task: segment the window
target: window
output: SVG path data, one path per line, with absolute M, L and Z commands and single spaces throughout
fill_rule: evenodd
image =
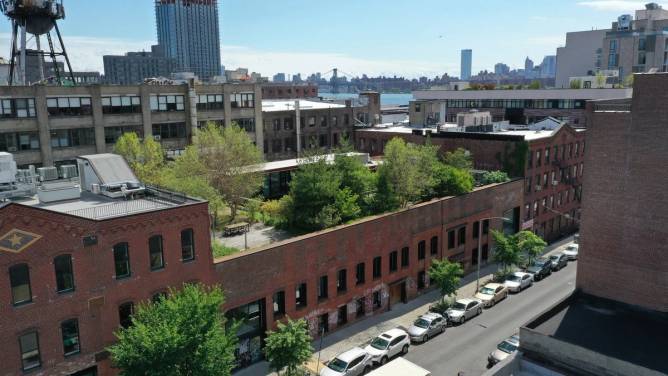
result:
M 118 139 L 125 133 L 135 132 L 140 138 L 143 137 L 143 133 L 141 127 L 129 126 L 117 126 L 115 127 L 104 127 L 105 141 L 106 144 L 115 144 Z
M 221 94 L 208 94 L 204 95 L 198 95 L 197 110 L 223 110 L 224 106 L 223 95 Z
M 92 114 L 91 99 L 90 97 L 53 97 L 51 98 L 47 98 L 47 110 L 50 116 L 75 116 L 90 115 Z
M 382 261 L 380 256 L 373 258 L 373 277 L 374 279 L 379 278 L 381 277 L 382 273 L 381 269 L 382 265 L 381 263 Z
M 328 123 L 327 118 L 326 116 L 321 116 L 320 119 L 320 126 L 323 127 L 327 127 Z
M 240 119 L 235 119 L 233 120 L 240 128 L 245 130 L 247 132 L 255 132 L 255 119 L 253 118 L 238 118 Z
M 141 113 L 141 100 L 139 96 L 107 96 L 101 98 L 102 102 L 102 106 L 103 114 L 110 114 L 133 113 Z
M 545 149 L 545 163 L 548 164 L 550 163 L 550 152 L 549 154 L 550 150 L 549 147 Z
M 119 319 L 119 325 L 124 328 L 129 328 L 132 324 L 131 318 L 134 312 L 134 304 L 131 302 L 127 302 L 122 304 L 118 307 Z
M 365 264 L 363 263 L 358 263 L 356 267 L 356 285 L 359 285 L 365 283 Z
M 186 229 L 181 231 L 181 243 L 182 257 L 182 261 L 188 261 L 193 260 L 195 256 L 194 243 L 194 237 L 192 229 Z
M 372 295 L 373 303 L 373 309 L 375 310 L 381 307 L 382 306 L 381 297 L 380 291 L 374 291 Z
M 481 222 L 477 221 L 473 223 L 472 232 L 472 237 L 473 239 L 477 239 L 479 235 L 479 229 L 480 223 Z
M 448 249 L 452 249 L 455 248 L 455 230 L 450 230 L 448 233 Z
M 292 130 L 294 127 L 293 123 L 293 119 L 289 117 L 283 119 L 283 128 L 286 130 Z
M 402 268 L 404 267 L 408 267 L 409 265 L 409 258 L 410 260 L 409 253 L 409 247 L 403 247 L 401 251 L 401 264 Z
M 541 165 L 541 155 L 542 155 L 541 151 L 536 151 L 536 167 L 540 167 Z
M 231 108 L 254 108 L 254 93 L 232 93 L 231 96 Z
M 337 292 L 345 292 L 347 289 L 347 271 L 346 269 L 342 269 L 338 271 L 337 276 Z
M 74 285 L 72 265 L 72 260 L 71 255 L 66 255 L 58 256 L 54 258 L 54 264 L 56 279 L 57 292 L 61 293 L 70 291 L 74 290 Z
M 116 279 L 120 279 L 124 278 L 129 277 L 131 273 L 129 259 L 129 254 L 128 243 L 118 243 L 113 247 L 113 251 L 115 267 L 115 275 Z
M 474 248 L 472 251 L 472 265 L 477 265 L 478 263 L 478 248 Z
M 90 145 L 95 145 L 95 137 L 93 128 L 78 128 L 76 129 L 54 130 L 50 131 L 51 139 L 51 146 L 54 148 L 70 147 Z
M 314 116 L 309 116 L 308 119 L 308 126 L 310 127 L 314 127 L 316 123 L 316 117 Z
M 12 292 L 12 304 L 17 305 L 31 302 L 32 300 L 31 287 L 30 282 L 29 269 L 27 264 L 19 264 L 9 268 L 10 281 Z
M 66 356 L 78 353 L 80 352 L 80 346 L 79 335 L 78 322 L 75 318 L 61 323 L 61 329 L 62 339 L 64 354 Z
M 272 152 L 276 153 L 280 153 L 282 150 L 282 140 L 280 139 L 273 139 L 272 142 Z
M 347 323 L 347 316 L 348 314 L 347 305 L 343 305 L 338 308 L 337 322 L 337 326 L 339 326 L 343 325 Z M 351 364 L 352 366 L 352 361 Z
M 299 309 L 305 307 L 307 304 L 307 288 L 306 283 L 302 283 L 297 286 L 295 293 L 296 295 L 296 308 Z
M 150 266 L 151 270 L 156 270 L 164 268 L 163 247 L 163 241 L 161 235 L 156 235 L 149 238 L 149 252 Z
M 21 118 L 34 117 L 36 116 L 35 109 L 35 102 L 33 98 L 21 98 L 9 99 L 10 98 L 0 100 L 0 118 Z
M 344 117 L 343 122 L 345 126 L 350 125 L 350 119 L 349 114 L 344 114 Z
M 25 371 L 33 369 L 41 366 L 41 362 L 40 355 L 38 335 L 37 332 L 31 332 L 23 335 L 19 337 L 19 341 L 21 354 L 22 364 L 22 369 Z
M 438 238 L 437 236 L 433 236 L 430 241 L 430 254 L 433 255 L 434 255 L 438 254 Z
M 151 111 L 156 112 L 181 111 L 185 111 L 185 104 L 183 95 L 150 95 L 150 105 Z
M 362 317 L 365 315 L 366 307 L 366 297 L 362 297 L 356 300 L 356 316 L 357 318 Z
M 154 137 L 159 135 L 160 139 L 186 138 L 186 124 L 183 122 L 178 122 L 174 123 L 170 123 L 152 124 L 152 133 Z
M 423 289 L 426 287 L 426 272 L 423 270 L 422 270 L 418 272 L 417 281 L 417 286 L 418 290 L 422 290 Z
M 463 226 L 459 228 L 458 233 L 458 246 L 466 243 L 466 227 Z
M 322 300 L 327 298 L 328 296 L 328 277 L 325 275 L 319 278 L 318 291 L 318 300 Z
M 285 313 L 285 292 L 283 291 L 279 291 L 273 294 L 273 314 L 275 319 L 281 317 L 286 314 Z
M 489 232 L 489 223 L 490 225 L 489 219 L 487 219 L 483 221 L 482 231 L 483 235 L 487 235 Z
M 423 240 L 418 243 L 418 260 L 422 260 L 425 258 L 426 248 L 426 242 Z
M 392 251 L 389 256 L 389 268 L 390 272 L 394 272 L 397 271 L 398 267 L 398 252 L 396 251 Z

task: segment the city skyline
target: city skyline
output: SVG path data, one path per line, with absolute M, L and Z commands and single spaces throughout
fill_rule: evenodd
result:
M 555 10 L 550 2 L 520 2 L 492 4 L 478 0 L 476 18 L 486 24 L 482 32 L 473 32 L 467 17 L 447 17 L 448 14 L 465 14 L 465 8 L 476 4 L 442 4 L 434 0 L 422 0 L 417 9 L 433 9 L 427 14 L 404 20 L 406 12 L 414 11 L 414 6 L 397 2 L 368 1 L 363 4 L 351 4 L 335 13 L 336 33 L 329 27 L 322 27 L 321 9 L 337 5 L 333 2 L 313 4 L 303 0 L 293 0 L 276 4 L 255 0 L 243 1 L 230 0 L 220 4 L 221 53 L 223 64 L 228 68 L 246 67 L 267 77 L 279 72 L 306 75 L 317 72 L 325 72 L 335 67 L 355 75 L 395 75 L 411 78 L 447 74 L 459 77 L 459 50 L 469 48 L 474 50 L 472 75 L 484 70 L 492 71 L 495 64 L 501 62 L 509 65 L 511 69 L 522 68 L 525 56 L 529 56 L 538 63 L 547 55 L 555 55 L 556 48 L 565 44 L 565 34 L 569 31 L 607 28 L 618 15 L 642 8 L 645 1 L 616 0 L 568 1 Z M 117 0 L 113 8 L 105 9 L 106 17 L 97 17 L 102 0 L 80 1 L 66 2 L 67 17 L 60 25 L 75 70 L 103 70 L 102 55 L 147 50 L 157 42 L 155 13 L 152 1 L 141 2 Z M 0 50 L 0 56 L 8 57 L 10 22 L 0 22 L 0 41 L 6 50 Z M 299 27 L 284 28 L 278 24 L 291 17 Z M 353 43 L 363 35 L 370 43 Z M 374 15 L 359 23 L 359 14 Z M 507 23 L 498 19 L 512 20 L 512 28 Z M 369 50 L 365 45 L 375 45 L 377 49 Z

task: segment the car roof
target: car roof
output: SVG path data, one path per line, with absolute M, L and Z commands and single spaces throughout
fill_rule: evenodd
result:
M 336 356 L 339 359 L 346 362 L 349 362 L 362 355 L 366 355 L 366 352 L 362 349 L 358 347 L 354 347 Z
M 490 288 L 495 289 L 500 286 L 504 286 L 502 284 L 496 283 L 487 283 L 487 284 L 483 286 L 486 287 Z
M 551 257 L 557 257 L 564 256 L 563 252 L 559 252 L 557 253 L 556 253 L 550 256 Z
M 526 275 L 530 273 L 520 272 L 515 272 L 512 274 L 519 277 L 524 277 L 522 276 Z
M 463 298 L 465 299 L 461 299 L 457 300 L 457 303 L 466 304 L 468 304 L 472 302 L 478 302 L 477 300 L 468 298 Z
M 579 244 L 575 243 L 571 244 L 570 244 L 565 248 L 569 249 L 567 248 L 579 248 Z
M 401 335 L 405 335 L 407 333 L 403 330 L 398 328 L 393 328 L 395 329 L 391 329 L 379 335 L 385 338 L 393 338 L 397 337 Z
M 442 315 L 441 315 L 437 313 L 429 312 L 419 316 L 419 318 L 422 318 L 426 320 L 433 320 L 437 318 L 442 318 Z

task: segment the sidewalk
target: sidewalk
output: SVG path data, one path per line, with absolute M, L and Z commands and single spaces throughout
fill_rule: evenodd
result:
M 407 328 L 420 315 L 428 311 L 429 306 L 441 297 L 437 290 L 432 290 L 404 304 L 395 305 L 391 310 L 364 319 L 336 331 L 322 338 L 322 349 L 318 355 L 318 351 L 321 347 L 320 339 L 313 341 L 314 350 L 313 359 L 317 361 L 319 354 L 321 363 L 329 360 L 338 354 L 356 346 L 360 347 L 384 331 L 400 326 Z M 476 273 L 474 272 L 461 278 L 461 285 L 457 292 L 457 298 L 469 297 L 475 294 L 476 280 Z M 234 374 L 236 376 L 276 375 L 268 372 L 268 362 L 262 361 Z M 546 247 L 544 255 L 548 255 L 561 250 L 569 243 L 573 241 L 573 236 L 569 236 Z M 497 271 L 498 267 L 494 262 L 481 267 L 480 276 L 482 285 L 491 278 L 493 273 Z

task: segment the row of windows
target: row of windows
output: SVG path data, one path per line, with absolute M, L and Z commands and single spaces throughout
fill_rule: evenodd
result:
M 19 133 L 0 133 L 0 151 L 11 152 L 35 150 L 40 150 L 39 133 L 37 132 L 21 132 Z
M 184 95 L 150 95 L 150 107 L 151 111 L 156 112 L 179 111 L 184 111 L 185 109 Z
M 141 100 L 139 96 L 110 96 L 106 97 L 102 97 L 102 109 L 104 114 L 138 113 L 141 113 Z
M 293 137 L 287 137 L 283 139 L 279 138 L 274 138 L 270 140 L 264 140 L 264 153 L 266 154 L 270 152 L 274 153 L 289 152 L 296 151 L 296 137 L 292 136 Z M 302 149 L 325 148 L 330 146 L 330 138 L 328 134 L 321 134 L 319 135 L 314 135 L 310 137 L 305 136 L 301 136 L 301 145 Z M 340 137 L 338 133 L 332 133 L 331 146 L 336 146 L 340 145 Z
M 513 108 L 536 109 L 585 109 L 585 100 L 552 99 L 542 100 L 534 99 L 520 100 L 522 99 L 502 100 L 471 99 L 447 100 L 447 108 Z
M 37 331 L 32 331 L 19 336 L 19 344 L 22 366 L 22 370 L 27 371 L 41 367 L 41 357 L 39 345 L 39 336 Z M 71 319 L 62 322 L 60 326 L 62 349 L 64 357 L 76 354 L 80 352 L 80 348 L 79 327 L 77 319 Z
M 77 129 L 51 130 L 51 146 L 54 148 L 71 147 L 91 145 L 95 145 L 95 134 L 93 128 L 75 128 Z
M 466 241 L 466 226 L 462 226 L 458 228 L 448 231 L 448 249 L 453 249 L 462 245 L 465 245 Z M 474 239 L 478 239 L 479 229 L 479 223 L 477 220 L 473 225 L 473 230 L 472 235 Z M 482 229 L 483 235 L 487 235 L 489 231 L 489 220 L 483 220 L 482 225 Z
M 339 116 L 333 116 L 329 120 L 327 116 L 315 117 L 317 116 L 311 116 L 307 117 L 300 117 L 300 128 L 303 129 L 308 125 L 308 127 L 315 127 L 317 123 L 322 127 L 328 127 L 331 121 L 331 126 L 338 126 L 340 121 Z M 273 131 L 288 130 L 293 130 L 294 126 L 295 118 L 291 117 L 287 117 L 283 118 L 275 118 L 271 120 L 272 127 Z M 346 126 L 350 125 L 350 118 L 349 114 L 343 114 L 342 124 Z M 269 120 L 265 120 L 264 129 L 268 131 Z
M 10 283 L 12 295 L 12 304 L 16 306 L 32 302 L 32 297 L 29 266 L 24 263 L 15 265 L 9 268 Z M 53 261 L 56 283 L 56 292 L 60 294 L 75 291 L 75 281 L 71 254 L 56 256 Z M 119 243 L 113 246 L 113 254 L 115 274 L 115 279 L 130 278 L 131 272 L 128 243 Z M 156 235 L 148 239 L 150 268 L 152 271 L 164 268 L 163 245 L 162 236 Z M 193 229 L 186 229 L 181 232 L 181 258 L 183 262 L 193 260 L 195 256 Z
M 222 94 L 210 94 L 206 95 L 198 95 L 197 110 L 220 110 L 224 109 L 224 103 Z
M 34 117 L 36 116 L 35 107 L 35 103 L 33 98 L 18 98 L 14 99 L 4 99 L 0 100 L 0 118 L 23 118 Z
M 580 201 L 581 195 L 581 186 L 573 187 L 562 191 L 557 194 L 546 196 L 531 203 L 525 204 L 525 220 L 529 220 L 538 217 L 539 214 L 544 213 L 542 214 L 552 213 L 557 214 L 556 209 L 573 201 Z
M 47 110 L 50 116 L 73 116 L 92 115 L 91 97 L 52 97 L 46 99 L 47 105 Z
M 118 139 L 125 133 L 135 132 L 141 139 L 143 132 L 141 126 L 116 126 L 114 127 L 104 127 L 105 141 L 106 144 L 115 144 Z
M 153 136 L 160 136 L 161 139 L 180 138 L 185 138 L 187 134 L 186 129 L 186 124 L 183 122 L 176 123 L 172 123 L 152 124 L 152 132 Z
M 581 163 L 554 170 L 548 173 L 548 172 L 543 173 L 542 178 L 540 174 L 535 175 L 535 181 L 531 176 L 525 177 L 526 189 L 526 193 L 530 193 L 534 188 L 536 192 L 549 188 L 550 185 L 555 186 L 560 183 L 569 184 L 573 184 L 572 180 L 583 176 L 583 171 L 584 165 L 581 161 Z
M 578 142 L 569 144 L 557 145 L 552 148 L 552 156 L 555 161 L 561 160 L 563 161 L 574 157 L 579 158 L 580 154 L 584 155 L 585 149 L 585 142 L 580 143 L 578 140 Z M 550 156 L 551 147 L 528 152 L 527 160 L 527 169 L 534 167 L 534 161 L 535 163 L 535 167 L 540 167 L 542 164 L 544 155 L 544 162 L 546 165 L 550 163 L 551 154 Z
M 255 100 L 254 93 L 233 93 L 230 98 L 231 102 L 231 108 L 255 108 Z

